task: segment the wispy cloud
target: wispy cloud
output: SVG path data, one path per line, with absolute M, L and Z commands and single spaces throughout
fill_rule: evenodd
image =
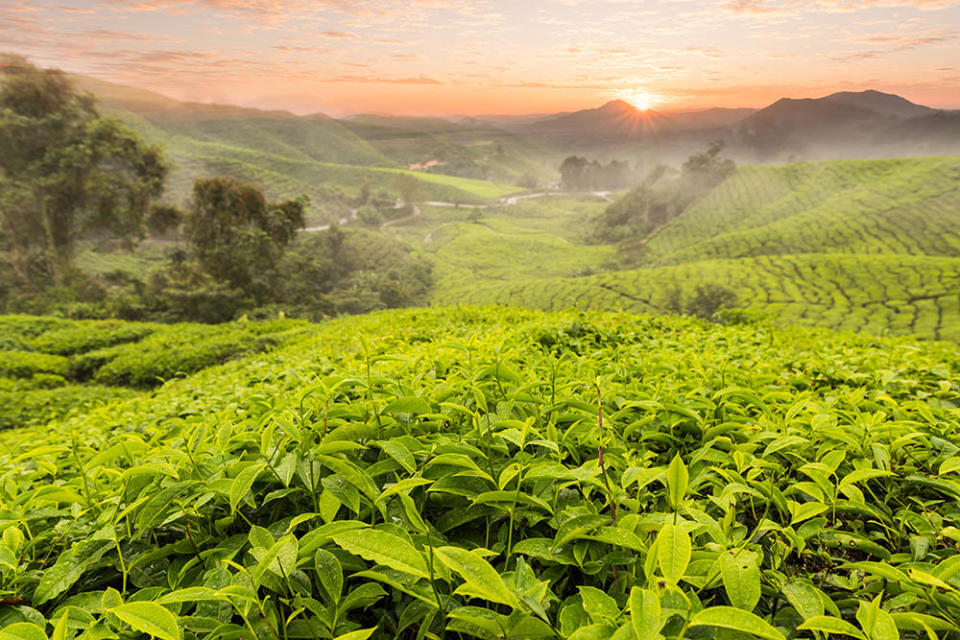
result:
M 335 77 L 321 79 L 322 82 L 350 83 L 395 84 L 432 85 L 443 85 L 444 83 L 436 79 L 424 76 L 401 78 L 386 78 L 378 76 L 369 76 L 346 75 Z
M 788 11 L 793 13 L 822 11 L 849 12 L 879 8 L 899 7 L 934 10 L 960 5 L 960 0 L 730 0 L 726 5 L 727 9 L 735 12 L 746 13 L 768 13 Z
M 168 0 L 0 0 L 0 48 L 21 52 L 42 63 L 195 100 L 284 105 L 280 96 L 296 96 L 298 108 L 315 111 L 330 105 L 343 111 L 429 110 L 483 111 L 568 110 L 595 105 L 618 89 L 644 90 L 688 106 L 757 106 L 783 95 L 801 97 L 871 80 L 880 90 L 909 85 L 919 94 L 907 97 L 941 106 L 960 106 L 960 88 L 955 88 L 953 59 L 960 59 L 960 0 L 553 0 Z

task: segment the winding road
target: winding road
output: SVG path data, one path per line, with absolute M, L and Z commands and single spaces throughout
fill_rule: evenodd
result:
M 465 204 L 437 201 L 429 201 L 417 203 L 414 207 L 412 215 L 386 222 L 381 226 L 381 230 L 392 225 L 407 221 L 420 215 L 420 206 L 445 207 L 467 209 L 489 209 L 515 205 L 521 200 L 558 196 L 593 195 L 612 203 L 609 191 L 581 192 L 558 192 L 542 192 L 513 196 L 502 199 L 499 203 L 487 204 Z M 351 209 L 350 215 L 342 218 L 338 221 L 338 225 L 345 225 L 356 219 L 358 214 L 358 208 Z M 317 226 L 307 227 L 301 231 L 305 232 L 319 232 L 328 230 L 332 225 L 326 224 Z

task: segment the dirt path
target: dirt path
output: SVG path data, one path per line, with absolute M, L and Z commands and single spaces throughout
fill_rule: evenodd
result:
M 338 222 L 339 225 L 345 225 L 357 218 L 358 213 L 358 209 L 356 208 L 351 209 L 350 215 L 342 218 Z M 318 226 L 308 227 L 301 230 L 304 232 L 318 232 L 325 231 L 331 228 L 332 224 L 327 224 Z
M 533 199 L 545 197 L 580 195 L 587 193 L 602 198 L 608 202 L 612 202 L 609 191 L 597 191 L 593 192 L 541 192 L 510 197 L 493 204 L 465 204 L 436 201 L 429 201 L 416 203 L 421 206 L 444 207 L 466 209 L 490 209 L 516 205 L 520 200 Z M 418 206 L 414 205 L 413 214 L 383 223 L 380 227 L 381 231 L 393 225 L 412 220 L 421 214 Z M 338 224 L 343 226 L 357 219 L 358 209 L 353 208 L 349 215 L 340 219 Z M 304 228 L 303 232 L 319 232 L 328 230 L 332 225 L 327 224 Z
M 379 226 L 381 232 L 387 228 L 391 226 L 409 221 L 421 215 L 420 209 L 417 205 L 413 205 L 413 210 L 411 214 L 403 217 L 385 222 Z

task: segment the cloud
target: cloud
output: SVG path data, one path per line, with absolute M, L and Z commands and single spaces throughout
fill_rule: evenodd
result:
M 330 31 L 324 31 L 319 34 L 320 36 L 333 39 L 349 39 L 353 40 L 360 39 L 360 36 L 349 32 L 332 30 Z
M 832 56 L 833 60 L 842 61 L 876 58 L 893 53 L 911 50 L 927 45 L 948 42 L 956 40 L 958 35 L 958 31 L 942 30 L 920 31 L 909 33 L 883 34 L 849 39 L 853 42 L 870 45 L 882 45 L 884 48 L 875 48 Z
M 322 82 L 343 83 L 404 84 L 435 85 L 443 85 L 444 83 L 436 79 L 424 76 L 401 78 L 387 78 L 376 76 L 367 76 L 346 75 L 336 77 L 323 79 Z
M 166 38 L 151 34 L 131 32 L 125 32 L 103 29 L 93 29 L 76 34 L 82 37 L 90 38 L 100 42 L 108 41 L 121 42 L 164 43 L 174 43 L 178 42 L 177 40 Z
M 756 14 L 780 12 L 787 12 L 792 13 L 825 11 L 832 12 L 850 12 L 868 9 L 891 7 L 922 9 L 943 9 L 960 4 L 960 0 L 730 0 L 724 7 L 729 10 L 738 13 Z

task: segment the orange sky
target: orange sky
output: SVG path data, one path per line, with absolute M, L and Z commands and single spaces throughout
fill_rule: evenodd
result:
M 431 0 L 12 0 L 0 7 L 0 50 L 23 53 L 38 63 L 149 89 L 177 98 L 340 115 L 365 112 L 412 114 L 544 113 L 592 107 L 614 98 L 647 96 L 654 109 L 763 106 L 781 97 L 815 97 L 839 90 L 881 89 L 939 108 L 960 108 L 960 0 Z

